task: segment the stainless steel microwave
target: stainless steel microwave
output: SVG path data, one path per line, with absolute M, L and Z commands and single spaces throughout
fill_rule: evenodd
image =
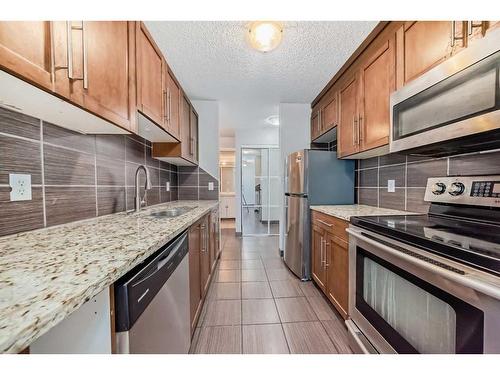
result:
M 391 120 L 390 151 L 417 155 L 440 156 L 476 151 L 500 148 L 500 30 L 491 34 L 427 72 L 391 95 Z

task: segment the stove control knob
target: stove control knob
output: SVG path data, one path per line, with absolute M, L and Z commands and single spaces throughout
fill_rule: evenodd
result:
M 462 194 L 465 190 L 465 187 L 463 183 L 459 182 L 455 182 L 453 183 L 452 183 L 449 189 L 449 194 L 453 196 L 457 196 Z
M 446 190 L 446 186 L 445 184 L 441 182 L 436 182 L 432 187 L 432 193 L 436 195 L 440 195 L 444 193 Z

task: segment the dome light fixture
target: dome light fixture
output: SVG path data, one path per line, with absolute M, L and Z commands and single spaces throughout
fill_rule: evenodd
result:
M 254 21 L 250 26 L 248 30 L 249 40 L 251 46 L 255 49 L 262 52 L 268 52 L 273 50 L 282 42 L 283 29 L 282 25 L 277 22 L 273 21 Z

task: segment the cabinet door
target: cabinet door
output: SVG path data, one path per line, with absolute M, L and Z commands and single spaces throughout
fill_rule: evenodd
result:
M 325 292 L 326 284 L 325 260 L 325 232 L 320 228 L 312 224 L 312 260 L 311 264 L 312 268 L 312 277 L 319 287 Z
M 325 132 L 331 129 L 337 125 L 338 121 L 338 106 L 337 93 L 335 92 L 327 99 L 326 103 L 322 109 L 321 116 L 321 132 Z
M 201 300 L 200 264 L 200 247 L 201 243 L 200 230 L 200 224 L 198 223 L 190 227 L 189 232 L 189 275 L 190 297 L 190 309 L 191 327 L 192 333 L 196 327 L 196 323 Z
M 395 89 L 395 38 L 393 36 L 381 46 L 369 51 L 362 59 L 360 71 L 360 93 L 359 97 L 360 101 L 359 129 L 360 151 L 364 151 L 388 144 L 389 140 L 390 124 L 390 95 Z
M 397 32 L 397 87 L 400 88 L 448 58 L 455 53 L 464 47 L 464 37 L 465 33 L 463 21 L 412 21 L 405 23 Z
M 83 88 L 83 106 L 91 112 L 129 130 L 135 130 L 135 82 L 134 73 L 135 69 L 134 56 L 135 45 L 133 35 L 133 23 L 125 21 L 83 21 L 82 25 L 83 45 L 82 51 L 83 67 L 83 75 L 80 81 Z
M 203 219 L 203 220 L 200 226 L 200 234 L 201 242 L 200 247 L 201 251 L 200 256 L 200 285 L 202 297 L 203 298 L 208 290 L 209 282 L 209 278 L 211 269 L 210 260 L 209 237 L 208 216 Z
M 191 160 L 197 163 L 198 161 L 198 133 L 199 135 L 198 128 L 198 116 L 197 114 L 191 106 L 190 111 L 190 119 L 191 141 L 191 150 L 190 154 L 191 156 Z
M 492 31 L 500 26 L 500 21 L 466 21 L 467 37 L 467 45 L 472 44 L 486 36 Z
M 346 80 L 339 90 L 339 114 L 338 137 L 338 152 L 341 157 L 353 154 L 359 151 L 358 124 L 358 111 L 357 107 L 358 95 L 358 90 L 359 80 L 356 74 L 353 74 L 350 78 Z
M 52 60 L 53 42 L 53 35 L 50 21 L 2 21 L 0 24 L 0 67 L 36 85 L 49 90 L 53 90 L 53 64 Z
M 163 125 L 164 108 L 166 101 L 166 93 L 163 87 L 164 60 L 162 55 L 146 28 L 142 22 L 136 22 L 136 40 L 137 82 L 137 108 L 146 116 L 159 125 Z
M 214 269 L 216 261 L 216 219 L 215 215 L 216 216 L 215 212 L 210 213 L 209 232 L 209 252 L 210 268 L 211 272 Z
M 348 309 L 348 281 L 348 244 L 337 237 L 331 235 L 327 235 L 326 241 L 327 265 L 327 284 L 326 288 L 328 297 L 332 303 L 343 317 L 347 319 Z
M 182 156 L 186 158 L 191 159 L 191 144 L 190 113 L 190 104 L 186 97 L 182 96 L 181 106 L 180 125 L 180 130 L 181 152 Z
M 169 67 L 165 75 L 166 79 L 166 106 L 165 127 L 168 132 L 175 137 L 179 139 L 180 115 L 180 90 L 179 86 L 175 80 L 172 76 Z
M 316 110 L 314 108 L 311 114 L 311 140 L 313 140 L 319 136 L 321 132 L 320 125 L 320 119 L 319 110 Z

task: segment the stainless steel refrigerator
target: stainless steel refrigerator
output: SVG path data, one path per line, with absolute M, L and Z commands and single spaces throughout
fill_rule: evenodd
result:
M 354 204 L 354 174 L 355 164 L 354 160 L 343 160 L 337 159 L 337 152 L 305 149 L 292 153 L 287 158 L 285 168 L 285 196 L 284 251 L 284 261 L 293 273 L 303 280 L 309 280 L 311 276 L 311 252 L 310 235 L 311 231 L 310 206 L 315 205 L 344 204 Z

